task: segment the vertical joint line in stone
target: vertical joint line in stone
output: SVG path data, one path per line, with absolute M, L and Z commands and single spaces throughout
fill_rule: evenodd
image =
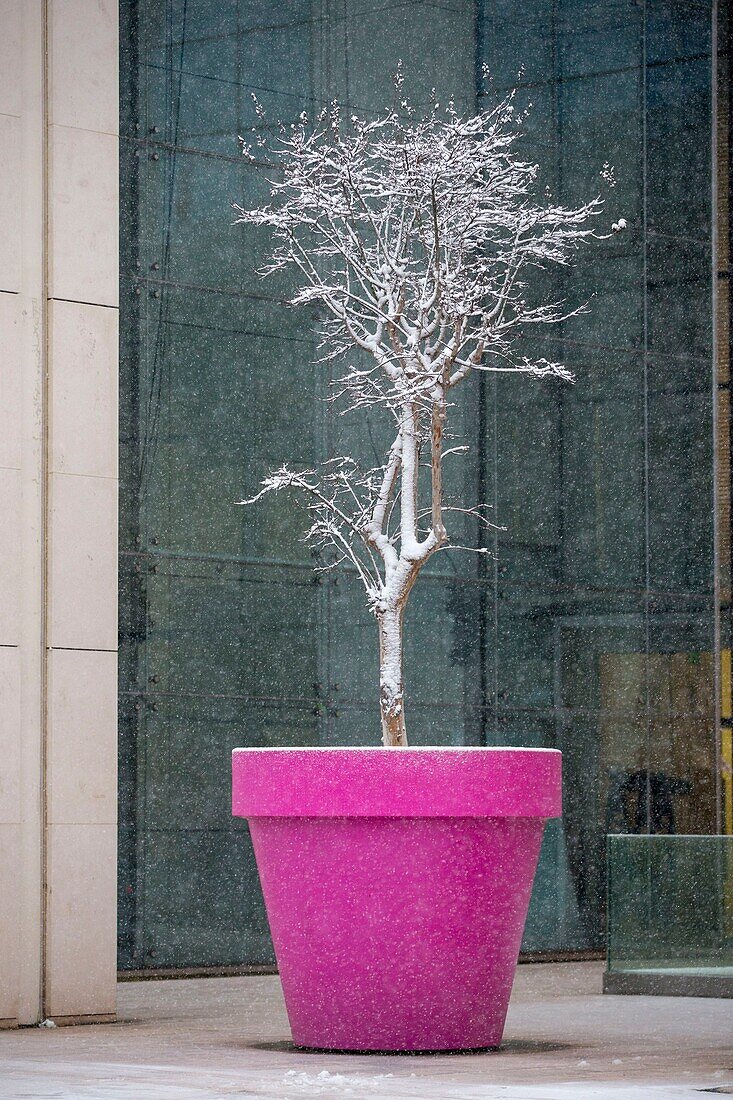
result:
M 42 1019 L 47 1017 L 47 980 L 46 976 L 48 921 L 48 791 L 47 778 L 49 719 L 48 695 L 49 537 L 49 329 L 48 321 L 49 309 L 49 68 L 49 0 L 42 0 L 41 23 L 42 45 L 42 94 L 41 99 L 42 123 L 42 194 L 43 198 L 41 260 L 42 282 L 40 300 L 41 324 L 41 385 L 40 408 L 41 450 L 41 543 L 42 565 L 41 573 L 42 601 L 40 640 L 41 652 L 40 703 L 41 725 L 40 749 L 41 817 L 41 859 L 42 893 L 40 951 L 41 955 L 40 978 L 40 1005 Z

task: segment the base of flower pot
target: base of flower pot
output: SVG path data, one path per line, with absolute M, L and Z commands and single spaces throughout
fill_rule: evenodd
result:
M 294 1041 L 297 1047 L 346 1052 L 439 1052 L 494 1049 L 500 1044 L 545 821 L 559 811 L 559 753 L 515 750 L 391 750 L 250 750 L 234 756 L 234 810 L 248 818 Z
M 361 1055 L 404 1056 L 408 1057 L 438 1055 L 451 1055 L 460 1056 L 496 1053 L 502 1049 L 501 1043 L 488 1047 L 459 1047 L 447 1049 L 433 1047 L 422 1049 L 389 1048 L 385 1049 L 328 1047 L 308 1046 L 292 1043 L 292 1049 L 307 1054 Z

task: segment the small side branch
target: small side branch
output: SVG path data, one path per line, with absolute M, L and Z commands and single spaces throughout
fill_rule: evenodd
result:
M 433 402 L 431 421 L 431 489 L 432 511 L 432 530 L 439 547 L 446 541 L 447 534 L 443 519 L 442 447 L 446 421 L 446 407 L 444 387 L 441 383 L 437 389 L 437 393 Z
M 390 448 L 379 491 L 369 521 L 364 528 L 367 539 L 377 548 L 382 557 L 387 574 L 391 573 L 397 565 L 398 557 L 397 552 L 385 528 L 387 510 L 394 492 L 400 470 L 402 454 L 402 434 L 401 429 Z

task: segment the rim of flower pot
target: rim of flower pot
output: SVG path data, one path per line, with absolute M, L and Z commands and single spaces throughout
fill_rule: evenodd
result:
M 232 755 L 232 813 L 239 817 L 537 817 L 545 819 L 561 815 L 562 753 L 555 749 L 490 746 L 418 746 L 396 749 L 381 746 L 305 747 L 234 748 Z
M 415 745 L 400 746 L 367 745 L 363 746 L 249 746 L 233 748 L 232 753 L 250 753 L 317 752 L 367 752 L 376 751 L 393 752 L 397 751 L 424 752 L 455 752 L 459 753 L 474 752 L 511 752 L 553 754 L 561 755 L 561 751 L 553 748 L 496 745 L 492 746 L 437 746 Z

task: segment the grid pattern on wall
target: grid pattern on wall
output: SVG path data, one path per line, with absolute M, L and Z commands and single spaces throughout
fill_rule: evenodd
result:
M 541 351 L 576 371 L 575 386 L 477 378 L 458 411 L 473 454 L 459 488 L 491 505 L 502 530 L 492 537 L 493 558 L 443 555 L 413 593 L 406 623 L 408 722 L 413 743 L 545 745 L 564 750 L 565 820 L 548 830 L 525 937 L 526 951 L 593 949 L 601 937 L 605 831 L 710 831 L 714 826 L 714 676 L 715 644 L 711 279 L 711 6 L 706 3 L 554 0 L 379 4 L 365 0 L 286 0 L 275 9 L 261 0 L 123 0 L 122 11 L 120 734 L 120 964 L 129 968 L 267 964 L 272 954 L 246 830 L 229 816 L 229 755 L 234 745 L 370 743 L 378 737 L 375 628 L 348 569 L 317 577 L 301 541 L 302 516 L 285 498 L 251 510 L 234 507 L 275 463 L 309 463 L 348 447 L 365 456 L 380 452 L 381 424 L 326 416 L 327 380 L 315 366 L 315 317 L 284 307 L 289 288 L 255 274 L 268 242 L 259 232 L 233 227 L 232 202 L 259 202 L 267 192 L 263 168 L 241 160 L 236 137 L 258 126 L 253 91 L 271 119 L 289 120 L 334 98 L 367 114 L 383 107 L 398 57 L 418 102 L 434 87 L 468 109 L 517 82 L 520 104 L 532 103 L 524 145 L 559 200 L 571 202 L 595 191 L 605 161 L 616 171 L 605 217 L 626 217 L 628 232 L 594 248 L 573 271 L 533 289 L 590 302 L 590 312 L 554 332 Z M 478 79 L 485 60 L 493 72 L 493 92 Z

